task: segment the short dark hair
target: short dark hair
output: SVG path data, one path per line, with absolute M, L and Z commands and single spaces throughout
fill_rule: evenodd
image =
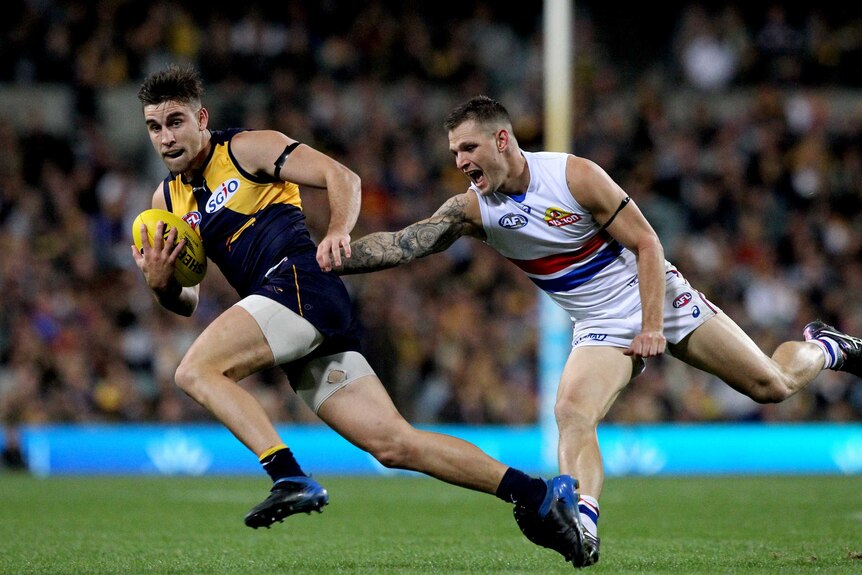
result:
M 201 98 L 204 92 L 203 83 L 199 74 L 192 66 L 181 66 L 173 64 L 164 69 L 149 75 L 143 82 L 138 91 L 138 98 L 143 106 L 160 104 L 169 101 L 200 105 Z
M 507 110 L 501 103 L 485 95 L 478 95 L 457 107 L 449 113 L 444 122 L 444 126 L 447 131 L 451 131 L 467 121 L 472 120 L 481 123 L 493 123 L 497 122 L 504 123 L 511 125 L 511 120 Z

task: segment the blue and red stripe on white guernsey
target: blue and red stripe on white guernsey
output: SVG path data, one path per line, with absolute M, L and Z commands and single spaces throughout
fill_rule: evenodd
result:
M 584 208 L 574 199 L 566 183 L 565 171 L 568 154 L 551 152 L 522 152 L 529 166 L 531 180 L 527 192 L 518 197 L 499 193 L 483 196 L 471 187 L 478 197 L 486 242 L 519 267 L 537 286 L 543 290 L 576 321 L 602 317 L 618 317 L 640 306 L 635 255 L 610 237 Z

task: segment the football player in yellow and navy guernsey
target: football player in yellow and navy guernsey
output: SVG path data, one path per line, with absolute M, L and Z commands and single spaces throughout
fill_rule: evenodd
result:
M 544 480 L 503 465 L 472 444 L 454 437 L 415 429 L 399 413 L 366 359 L 361 354 L 349 298 L 341 278 L 331 270 L 350 257 L 350 234 L 360 211 L 360 179 L 356 174 L 332 158 L 281 133 L 267 130 L 211 130 L 207 109 L 201 105 L 203 85 L 195 69 L 171 66 L 146 78 L 138 92 L 149 139 L 171 174 L 155 188 L 151 206 L 177 213 L 199 231 L 209 260 L 217 266 L 242 298 L 213 321 L 189 348 L 176 370 L 176 385 L 207 409 L 256 455 L 274 483 L 268 497 L 245 516 L 246 526 L 264 528 L 293 514 L 321 509 L 328 501 L 328 492 L 304 472 L 259 403 L 238 382 L 253 373 L 278 364 L 285 370 L 294 389 L 325 423 L 386 466 L 418 471 L 453 484 L 496 495 L 505 501 L 529 508 L 562 555 L 577 564 L 583 546 L 571 499 L 574 480 L 567 475 Z M 144 226 L 139 230 L 144 248 L 131 252 L 160 305 L 186 317 L 195 311 L 201 286 L 181 287 L 173 277 L 173 265 L 183 246 L 172 229 L 163 240 L 164 224 L 159 223 L 151 245 Z M 326 236 L 315 246 L 305 225 L 299 191 L 300 184 L 326 190 L 331 213 Z

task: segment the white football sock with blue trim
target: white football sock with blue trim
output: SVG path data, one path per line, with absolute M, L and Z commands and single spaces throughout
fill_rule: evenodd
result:
M 583 495 L 579 497 L 578 508 L 581 521 L 586 531 L 597 538 L 597 526 L 599 515 L 599 506 L 597 500 L 591 496 Z
M 833 339 L 826 337 L 822 337 L 808 340 L 808 342 L 818 345 L 824 353 L 824 369 L 835 369 L 843 358 L 843 353 L 838 343 Z

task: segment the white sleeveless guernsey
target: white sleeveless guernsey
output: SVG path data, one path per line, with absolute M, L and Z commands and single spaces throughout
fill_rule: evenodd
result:
M 606 345 L 628 347 L 641 329 L 641 305 L 635 255 L 612 238 L 574 198 L 567 185 L 565 173 L 568 154 L 551 152 L 522 152 L 530 171 L 530 183 L 526 192 L 518 197 L 499 193 L 483 196 L 473 185 L 469 188 L 477 194 L 487 243 L 520 268 L 540 288 L 568 313 L 574 323 L 572 346 Z M 677 343 L 721 310 L 694 289 L 670 263 L 665 261 L 664 335 L 669 343 Z M 642 360 L 633 375 L 643 369 Z
M 574 199 L 566 183 L 565 171 L 568 153 L 522 151 L 530 170 L 530 184 L 525 194 L 513 197 L 500 192 L 484 197 L 471 187 L 478 196 L 483 226 L 487 237 L 486 242 L 524 271 L 529 278 L 569 314 L 574 321 L 625 316 L 639 305 L 636 260 L 634 254 L 611 238 L 585 209 Z
M 608 345 L 627 346 L 640 330 L 641 306 L 635 255 L 612 238 L 573 197 L 566 183 L 565 171 L 568 153 L 522 151 L 529 167 L 531 180 L 527 191 L 519 197 L 496 193 L 483 197 L 473 185 L 469 188 L 477 194 L 487 243 L 525 272 L 528 277 L 566 311 L 575 323 L 573 345 Z M 669 262 L 665 261 L 666 285 L 664 332 L 670 343 L 676 343 L 720 310 L 693 288 Z

